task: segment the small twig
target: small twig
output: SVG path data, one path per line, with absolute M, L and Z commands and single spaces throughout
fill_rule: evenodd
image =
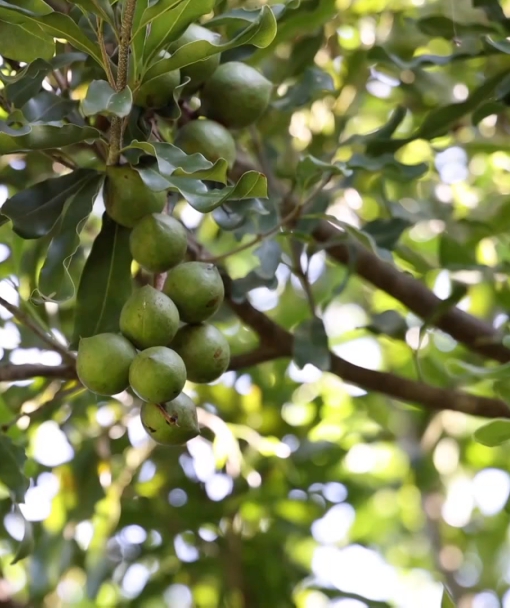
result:
M 293 266 L 292 271 L 299 280 L 309 305 L 312 316 L 317 317 L 317 309 L 315 299 L 308 276 L 308 271 L 305 272 L 302 267 L 298 247 L 298 243 L 295 241 L 290 241 L 290 248 L 293 261 Z
M 107 77 L 108 82 L 113 89 L 116 89 L 117 85 L 112 70 L 110 62 L 110 58 L 106 49 L 106 47 L 103 28 L 104 24 L 103 20 L 101 18 L 97 17 L 96 23 L 97 27 L 97 35 L 105 70 Z
M 216 263 L 225 259 L 231 256 L 239 253 L 251 248 L 266 239 L 277 233 L 282 228 L 300 214 L 300 207 L 295 207 L 292 211 L 283 218 L 276 226 L 269 230 L 256 236 L 255 238 L 241 246 L 226 253 L 218 256 L 212 257 L 201 258 L 201 261 L 211 263 Z
M 65 359 L 74 363 L 75 359 L 73 354 L 67 350 L 67 348 L 46 332 L 43 328 L 33 321 L 29 315 L 16 306 L 10 303 L 0 296 L 0 305 L 9 311 L 20 323 L 28 328 L 33 332 L 53 350 L 57 352 Z
M 77 393 L 86 390 L 82 385 L 74 386 L 67 388 L 60 387 L 52 397 L 44 402 L 36 409 L 31 412 L 27 413 L 20 412 L 18 416 L 2 426 L 1 430 L 6 433 L 12 426 L 16 425 L 21 418 L 26 417 L 31 418 L 41 413 L 41 410 L 55 403 L 55 401 L 63 399 L 72 396 Z
M 61 91 L 65 91 L 68 87 L 68 83 L 66 77 L 61 74 L 59 70 L 53 70 L 53 75 L 57 84 Z

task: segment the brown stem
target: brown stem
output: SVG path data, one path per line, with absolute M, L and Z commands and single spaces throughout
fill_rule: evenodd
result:
M 37 377 L 64 379 L 72 379 L 76 378 L 76 372 L 73 365 L 66 365 L 50 366 L 39 364 L 25 364 L 19 365 L 5 364 L 0 366 L 0 382 L 12 382 L 26 380 Z

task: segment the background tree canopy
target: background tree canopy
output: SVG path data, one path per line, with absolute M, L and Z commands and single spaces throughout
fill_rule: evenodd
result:
M 9 607 L 296 608 L 510 608 L 508 525 L 510 482 L 506 441 L 510 440 L 510 281 L 510 123 L 510 3 L 506 0 L 252 0 L 46 0 L 0 0 L 0 421 L 0 605 Z M 84 389 L 76 379 L 75 354 L 79 338 L 118 329 L 120 308 L 132 289 L 150 280 L 129 255 L 129 231 L 105 215 L 103 191 L 106 164 L 129 163 L 152 192 L 168 192 L 168 209 L 188 229 L 188 259 L 213 261 L 221 269 L 227 297 L 212 321 L 230 341 L 231 368 L 215 383 L 185 385 L 197 406 L 201 435 L 180 448 L 157 447 L 140 425 L 140 401 L 129 391 L 104 399 Z M 270 106 L 253 127 L 232 129 L 237 149 L 235 165 L 184 152 L 172 145 L 179 129 L 200 113 L 200 89 L 188 95 L 184 78 L 164 108 L 141 108 L 140 85 L 175 70 L 195 66 L 220 53 L 222 62 L 242 62 L 259 70 L 273 84 Z M 200 23 L 217 36 L 178 48 L 172 47 L 191 23 Z

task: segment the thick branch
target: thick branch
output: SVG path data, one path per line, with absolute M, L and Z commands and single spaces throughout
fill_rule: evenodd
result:
M 415 404 L 431 410 L 453 410 L 473 415 L 491 418 L 498 417 L 510 418 L 510 408 L 501 400 L 477 396 L 461 391 L 440 388 L 398 376 L 392 373 L 369 370 L 353 364 L 331 353 L 331 372 L 338 376 L 346 382 L 357 386 L 368 391 L 380 393 L 408 404 Z M 255 331 L 263 341 L 267 358 L 262 360 L 260 349 L 252 354 L 256 363 L 282 357 L 291 357 L 293 352 L 293 335 L 256 309 L 247 300 L 241 303 L 233 301 L 229 296 L 231 289 L 231 281 L 225 276 L 226 291 L 229 305 L 244 323 Z M 250 353 L 244 357 L 246 362 L 250 362 Z
M 316 241 L 327 246 L 326 250 L 329 255 L 342 265 L 350 266 L 361 277 L 407 306 L 413 313 L 448 334 L 474 352 L 501 362 L 510 362 L 510 350 L 502 345 L 500 337 L 491 325 L 454 307 L 436 318 L 436 312 L 443 301 L 417 279 L 399 270 L 394 266 L 382 260 L 358 243 L 350 241 L 349 246 L 344 242 L 340 242 L 340 232 L 325 220 L 319 222 L 312 234 Z M 281 183 L 277 182 L 273 184 L 273 192 L 284 200 L 286 211 L 298 205 L 298 201 L 292 196 L 286 194 Z M 234 166 L 233 176 L 238 176 L 247 170 L 255 168 L 249 159 L 244 158 Z
M 349 245 L 339 242 L 339 231 L 326 221 L 321 221 L 312 234 L 319 243 L 329 243 L 327 253 L 337 261 L 344 265 L 352 264 L 353 270 L 360 276 L 402 303 L 418 316 L 425 320 L 433 319 L 436 311 L 443 301 L 423 284 L 410 275 L 400 271 L 395 267 L 379 258 L 360 245 L 353 243 Z M 501 344 L 500 338 L 491 325 L 455 307 L 434 319 L 433 325 L 448 334 L 471 350 L 484 356 L 503 362 L 510 362 L 510 350 Z M 354 251 L 354 259 L 350 258 Z
M 72 379 L 76 378 L 76 373 L 73 365 L 66 365 L 50 366 L 39 364 L 26 364 L 18 365 L 6 364 L 0 366 L 0 382 L 12 382 L 26 380 L 37 377 L 53 378 L 60 379 Z

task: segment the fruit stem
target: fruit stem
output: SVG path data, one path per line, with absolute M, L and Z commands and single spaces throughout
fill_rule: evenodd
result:
M 119 42 L 118 65 L 116 85 L 116 90 L 121 91 L 127 86 L 128 76 L 129 55 L 131 40 L 132 29 L 136 5 L 136 0 L 125 0 Z M 126 124 L 124 119 L 114 116 L 111 122 L 110 139 L 110 143 L 107 164 L 112 165 L 117 164 L 120 157 L 120 151 L 122 147 L 123 132 Z

